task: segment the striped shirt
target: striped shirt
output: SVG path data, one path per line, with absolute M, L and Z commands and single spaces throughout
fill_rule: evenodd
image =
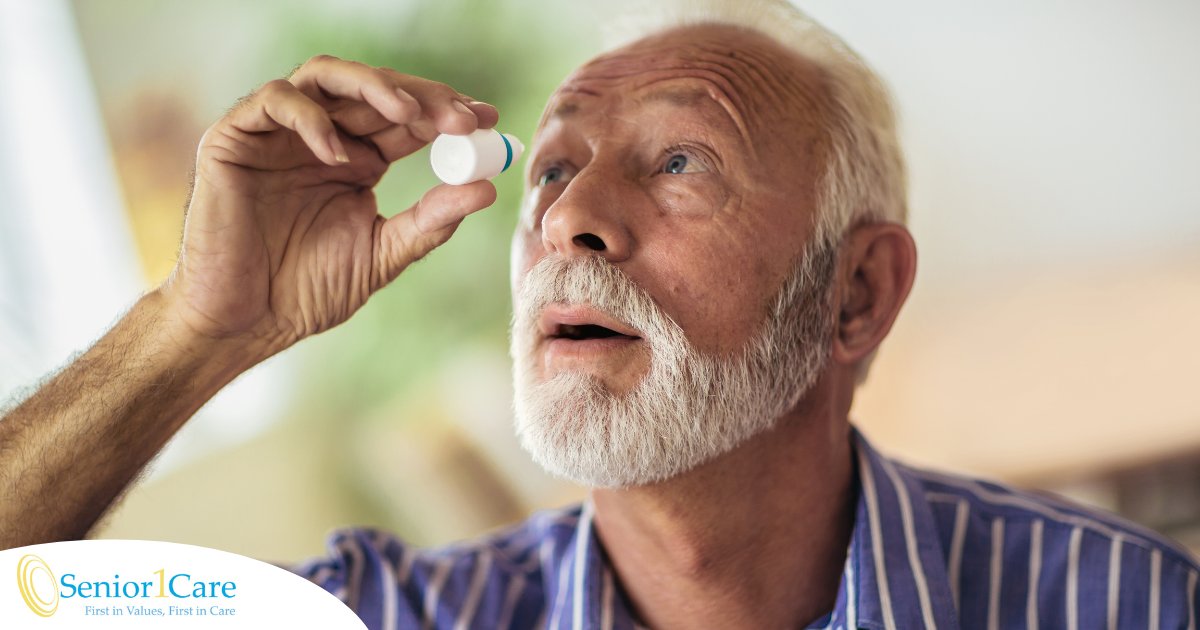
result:
M 1056 499 L 977 480 L 914 469 L 880 456 L 855 430 L 859 496 L 855 524 L 834 609 L 808 627 L 826 629 L 1004 628 L 1055 629 L 1196 628 L 1197 561 L 1166 538 L 1133 524 Z M 592 527 L 591 502 L 570 509 L 538 513 L 525 522 L 482 539 L 429 550 L 415 549 L 387 534 L 358 528 L 336 532 L 329 541 L 330 557 L 302 565 L 296 571 L 341 598 L 373 629 L 444 628 L 632 629 L 638 627 Z

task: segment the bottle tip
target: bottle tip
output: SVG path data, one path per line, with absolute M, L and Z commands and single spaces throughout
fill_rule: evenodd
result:
M 510 134 L 502 134 L 509 142 L 513 151 L 512 161 L 515 162 L 522 156 L 525 148 L 522 142 L 514 136 Z

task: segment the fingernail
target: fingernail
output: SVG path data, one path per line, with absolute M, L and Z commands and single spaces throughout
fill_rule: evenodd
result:
M 329 147 L 334 155 L 336 161 L 340 163 L 349 163 L 349 158 L 346 150 L 340 140 L 336 132 L 332 132 L 329 137 Z
M 458 100 L 453 101 L 453 106 L 459 111 L 466 114 L 473 114 L 473 112 L 463 103 Z

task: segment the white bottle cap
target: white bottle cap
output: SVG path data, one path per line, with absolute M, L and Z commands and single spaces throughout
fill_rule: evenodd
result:
M 447 184 L 460 185 L 495 177 L 506 170 L 519 159 L 525 148 L 516 137 L 490 129 L 481 129 L 466 135 L 440 134 L 432 144 L 430 158 L 432 167 L 437 177 Z

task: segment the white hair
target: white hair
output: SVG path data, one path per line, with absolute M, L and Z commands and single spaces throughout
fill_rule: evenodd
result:
M 651 3 L 627 3 L 603 21 L 606 48 L 610 50 L 643 38 L 682 27 L 712 24 L 735 26 L 761 33 L 814 65 L 822 75 L 829 110 L 824 113 L 830 149 L 817 186 L 817 213 L 813 242 L 839 242 L 849 227 L 863 222 L 907 222 L 907 187 L 905 166 L 896 128 L 896 118 L 886 86 L 873 70 L 843 41 L 786 0 L 664 0 Z M 874 353 L 859 365 L 859 381 L 863 381 Z
M 741 350 L 727 356 L 701 353 L 647 292 L 601 256 L 578 257 L 544 256 L 527 274 L 515 300 L 510 349 L 514 360 L 515 424 L 522 445 L 548 472 L 593 487 L 626 487 L 649 484 L 679 475 L 715 458 L 767 430 L 797 405 L 821 375 L 830 353 L 834 319 L 830 302 L 837 250 L 828 243 L 806 248 L 779 290 L 757 331 Z M 565 371 L 544 378 L 537 321 L 545 305 L 553 303 L 586 303 L 639 330 L 651 356 L 649 370 L 631 390 L 620 395 L 609 390 L 599 378 L 581 371 Z
M 604 22 L 605 47 L 610 50 L 642 38 L 681 27 L 709 24 L 736 26 L 761 33 L 813 64 L 821 72 L 830 106 L 827 117 L 830 150 L 818 190 L 818 238 L 837 240 L 854 223 L 873 220 L 905 223 L 907 212 L 907 189 L 904 162 L 897 134 L 895 116 L 887 88 L 879 77 L 846 43 L 786 0 L 668 0 L 642 4 L 635 10 L 623 10 Z

